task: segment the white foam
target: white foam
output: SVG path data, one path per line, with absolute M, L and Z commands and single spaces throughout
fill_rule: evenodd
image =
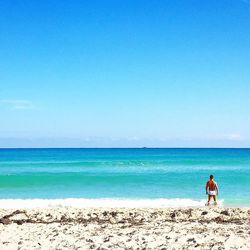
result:
M 102 207 L 109 208 L 155 208 L 174 207 L 178 208 L 183 207 L 204 207 L 206 200 L 202 200 L 182 199 L 178 198 L 172 199 L 167 199 L 163 198 L 157 199 L 130 199 L 116 198 L 118 199 L 110 198 L 93 199 L 77 198 L 68 198 L 66 199 L 0 199 L 0 208 L 38 208 L 61 207 L 65 207 L 88 208 L 98 208 Z M 223 203 L 223 199 L 219 201 L 220 207 Z

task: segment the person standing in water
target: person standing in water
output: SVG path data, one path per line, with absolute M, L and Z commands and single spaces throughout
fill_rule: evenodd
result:
M 212 199 L 213 197 L 214 201 L 214 205 L 217 205 L 217 198 L 216 196 L 218 195 L 218 191 L 219 191 L 217 183 L 214 180 L 214 176 L 212 175 L 210 175 L 210 179 L 206 184 L 206 193 L 208 196 L 208 200 L 207 205 L 209 206 Z

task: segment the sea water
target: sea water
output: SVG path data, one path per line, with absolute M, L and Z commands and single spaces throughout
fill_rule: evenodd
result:
M 219 187 L 219 200 L 221 205 L 228 206 L 250 206 L 250 149 L 175 149 L 149 148 L 117 149 L 0 149 L 0 207 L 72 206 L 83 207 L 168 207 L 204 206 L 206 199 L 205 186 L 210 174 L 214 175 Z

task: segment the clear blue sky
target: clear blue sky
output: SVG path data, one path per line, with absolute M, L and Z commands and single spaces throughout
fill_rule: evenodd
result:
M 158 0 L 150 1 L 134 0 L 66 1 L 60 0 L 48 1 L 12 0 L 14 1 L 0 1 L 0 147 L 49 147 L 53 146 L 114 147 L 148 146 L 173 147 L 250 147 L 250 1 L 244 0 L 176 1 Z

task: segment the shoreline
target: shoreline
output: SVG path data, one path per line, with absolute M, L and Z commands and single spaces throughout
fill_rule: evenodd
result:
M 0 208 L 11 209 L 20 209 L 27 208 L 25 209 L 40 208 L 55 208 L 60 207 L 85 208 L 174 208 L 200 208 L 204 207 L 207 201 L 206 199 L 198 200 L 194 199 L 182 198 L 124 198 L 73 198 L 41 199 L 37 198 L 29 199 L 0 199 Z M 223 198 L 218 201 L 218 207 L 223 207 L 224 202 Z
M 250 249 L 250 208 L 235 208 L 215 207 L 193 208 L 75 208 L 65 207 L 60 208 L 20 209 L 0 209 L 0 249 L 116 249 L 226 249 Z

